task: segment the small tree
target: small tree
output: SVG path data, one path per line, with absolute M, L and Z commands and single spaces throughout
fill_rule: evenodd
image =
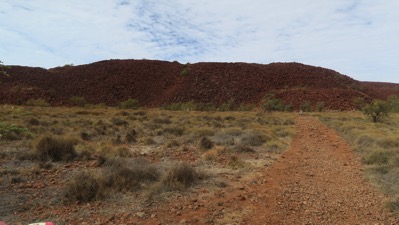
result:
M 190 67 L 190 63 L 186 63 L 185 67 L 184 68 L 181 72 L 180 75 L 183 76 L 188 76 L 189 74 Z
M 300 109 L 304 112 L 311 112 L 311 110 L 312 112 L 311 107 L 309 102 L 305 102 L 300 105 Z
M 383 119 L 383 118 L 388 116 L 389 106 L 387 103 L 387 102 L 380 100 L 375 100 L 370 104 L 366 105 L 363 109 L 363 113 L 371 118 L 374 123 L 379 122 Z
M 285 107 L 281 100 L 280 99 L 272 98 L 270 99 L 268 99 L 263 106 L 264 110 L 269 111 L 267 112 L 276 111 L 283 111 Z

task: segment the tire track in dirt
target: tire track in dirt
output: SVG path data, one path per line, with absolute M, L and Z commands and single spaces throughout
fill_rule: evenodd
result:
M 383 208 L 384 195 L 380 193 L 372 186 L 363 179 L 361 164 L 349 145 L 345 142 L 332 130 L 313 118 L 303 116 L 297 119 L 296 127 L 297 133 L 290 148 L 282 157 L 280 161 L 275 163 L 270 169 L 266 170 L 267 184 L 263 187 L 268 189 L 263 191 L 266 197 L 262 205 L 253 206 L 249 218 L 245 219 L 246 224 L 373 224 L 399 224 L 399 220 Z

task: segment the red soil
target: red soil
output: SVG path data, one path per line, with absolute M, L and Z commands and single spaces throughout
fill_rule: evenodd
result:
M 82 96 L 90 103 L 96 104 L 103 103 L 110 105 L 116 105 L 120 102 L 132 98 L 139 100 L 141 105 L 149 107 L 157 107 L 175 102 L 183 102 L 192 101 L 219 105 L 233 98 L 237 104 L 244 103 L 253 103 L 259 105 L 267 94 L 271 94 L 296 108 L 305 102 L 309 102 L 314 107 L 319 102 L 324 102 L 329 109 L 348 110 L 353 108 L 352 102 L 354 98 L 360 97 L 369 101 L 373 98 L 383 98 L 399 85 L 391 84 L 382 86 L 377 83 L 362 83 L 332 70 L 295 63 L 273 63 L 269 65 L 241 63 L 201 63 L 191 64 L 188 68 L 188 75 L 184 76 L 180 73 L 188 66 L 175 62 L 170 62 L 146 60 L 108 60 L 85 65 L 57 67 L 49 70 L 44 69 L 18 66 L 12 66 L 6 71 L 10 76 L 0 75 L 0 104 L 23 104 L 30 99 L 43 98 L 53 105 L 68 105 L 70 96 Z

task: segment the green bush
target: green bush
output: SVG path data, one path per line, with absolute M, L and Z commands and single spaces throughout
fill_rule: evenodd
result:
M 325 105 L 325 103 L 323 102 L 317 102 L 316 107 L 318 111 L 319 112 L 320 112 L 324 111 Z
M 135 109 L 139 108 L 139 104 L 138 100 L 134 99 L 129 99 L 120 103 L 119 104 L 119 108 L 124 109 Z
M 293 112 L 294 108 L 292 104 L 287 104 L 289 105 L 285 105 L 284 110 L 284 111 L 289 112 Z
M 186 102 L 170 103 L 172 104 L 162 106 L 161 108 L 166 110 L 179 111 L 193 111 L 197 110 L 197 104 L 191 101 L 190 102 Z
M 263 106 L 264 110 L 269 111 L 267 112 L 276 111 L 282 111 L 286 108 L 285 107 L 281 100 L 273 98 L 272 99 L 268 99 L 264 105 Z
M 388 116 L 389 108 L 389 106 L 387 102 L 379 100 L 375 100 L 370 104 L 366 105 L 363 109 L 363 113 L 371 118 L 371 119 L 374 123 L 379 122 L 384 118 Z
M 399 112 L 399 97 L 397 96 L 390 96 L 389 98 L 388 96 L 387 102 L 389 109 L 390 112 Z
M 360 97 L 357 97 L 353 99 L 353 104 L 356 108 L 356 109 L 360 110 L 364 108 L 363 107 L 367 105 L 366 101 L 365 99 Z
M 26 128 L 14 125 L 7 125 L 0 122 L 0 140 L 8 140 L 12 141 L 14 140 L 18 140 L 22 139 L 22 135 L 28 131 Z
M 252 111 L 255 107 L 255 105 L 253 104 L 249 104 L 241 103 L 238 108 L 237 110 L 240 111 Z
M 235 101 L 233 98 L 231 99 L 227 102 L 224 103 L 218 107 L 218 111 L 233 111 L 235 108 Z
M 180 74 L 182 76 L 188 76 L 189 74 L 190 67 L 190 63 L 186 63 L 185 67 L 183 69 Z
M 69 100 L 71 104 L 75 105 L 73 106 L 78 106 L 82 107 L 86 105 L 87 103 L 87 102 L 85 98 L 80 96 L 72 96 Z
M 29 106 L 44 107 L 48 107 L 51 105 L 45 100 L 40 98 L 38 99 L 31 99 L 26 102 L 26 105 Z
M 306 103 L 302 103 L 300 106 L 300 109 L 304 112 L 311 112 L 311 110 L 312 112 L 311 107 L 309 102 L 304 102 Z

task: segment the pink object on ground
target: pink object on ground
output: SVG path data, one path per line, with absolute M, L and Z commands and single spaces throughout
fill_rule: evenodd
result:
M 5 222 L 1 221 L 0 220 L 0 225 L 7 225 Z

